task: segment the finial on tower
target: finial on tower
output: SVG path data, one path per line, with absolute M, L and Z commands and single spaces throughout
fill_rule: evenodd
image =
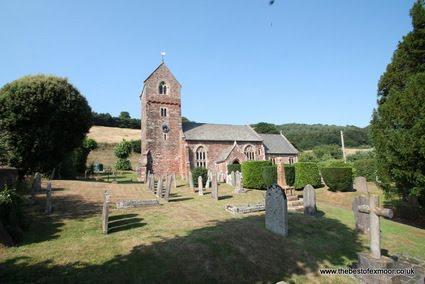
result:
M 163 51 L 161 51 L 162 64 L 163 62 L 164 64 L 164 56 L 167 54 Z

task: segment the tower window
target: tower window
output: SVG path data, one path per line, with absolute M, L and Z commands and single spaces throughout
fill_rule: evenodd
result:
M 159 94 L 167 94 L 167 86 L 165 82 L 163 81 L 161 81 L 159 85 Z
M 201 147 L 198 147 L 195 154 L 196 160 L 196 167 L 206 167 L 206 152 L 204 147 L 203 146 L 199 146 Z
M 160 116 L 163 117 L 167 117 L 167 108 L 163 107 L 161 107 L 160 110 Z
M 250 145 L 248 145 L 245 149 L 244 153 L 247 158 L 247 160 L 254 160 L 255 158 L 254 151 L 254 147 Z

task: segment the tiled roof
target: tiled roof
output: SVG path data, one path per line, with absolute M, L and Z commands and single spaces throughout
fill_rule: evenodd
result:
M 263 138 L 263 142 L 264 144 L 266 149 L 266 153 L 271 154 L 297 154 L 298 150 L 291 144 L 283 134 L 258 134 Z
M 218 124 L 196 123 L 192 122 L 183 123 L 183 130 L 186 140 L 195 140 L 218 141 L 248 141 L 252 142 L 257 141 L 262 141 L 262 139 L 250 126 L 246 125 L 236 125 Z

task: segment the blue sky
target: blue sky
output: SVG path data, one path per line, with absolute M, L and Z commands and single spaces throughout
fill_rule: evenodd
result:
M 268 0 L 120 1 L 29 1 L 0 1 L 0 85 L 29 74 L 44 73 L 67 77 L 88 100 L 93 110 L 117 115 L 121 110 L 128 110 L 133 117 L 140 117 L 139 96 L 144 80 L 160 63 L 160 51 L 165 50 L 167 64 L 182 85 L 182 114 L 192 120 L 203 122 L 243 124 L 265 121 L 279 124 L 292 122 L 366 126 L 369 122 L 376 100 L 377 81 L 389 62 L 398 42 L 411 28 L 409 12 L 414 0 L 277 0 L 273 6 L 268 5 Z

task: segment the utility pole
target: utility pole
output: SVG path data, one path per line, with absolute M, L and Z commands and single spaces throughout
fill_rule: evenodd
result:
M 346 163 L 346 157 L 345 150 L 344 141 L 343 132 L 342 130 L 340 131 L 341 139 L 342 150 L 344 163 Z

